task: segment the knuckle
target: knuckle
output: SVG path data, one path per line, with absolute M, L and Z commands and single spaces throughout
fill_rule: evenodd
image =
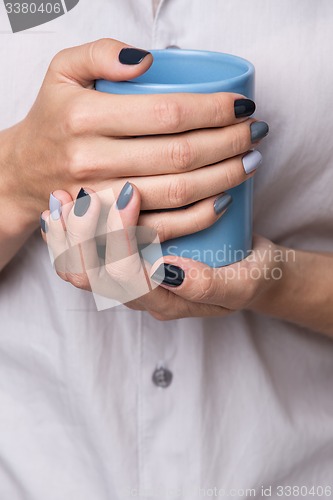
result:
M 191 226 L 191 232 L 195 233 L 200 231 L 208 227 L 216 221 L 216 216 L 213 210 L 205 212 L 204 217 L 202 213 L 197 211 L 198 210 L 193 210 L 191 213 L 189 223 L 190 228 Z
M 198 280 L 196 284 L 197 284 L 198 288 L 194 293 L 193 298 L 194 301 L 201 302 L 205 302 L 214 298 L 216 289 L 215 282 L 212 276 L 208 277 L 204 277 L 204 279 L 200 280 Z
M 161 130 L 166 132 L 170 131 L 176 131 L 180 128 L 182 121 L 182 108 L 179 102 L 176 101 L 169 98 L 165 98 L 157 102 L 154 107 L 154 118 L 161 128 Z
M 231 156 L 236 156 L 240 154 L 244 149 L 245 142 L 243 136 L 240 131 L 239 129 L 240 127 L 236 125 L 234 129 L 232 134 L 230 146 L 231 150 Z
M 86 132 L 87 128 L 87 116 L 85 111 L 85 107 L 81 101 L 81 99 L 73 99 L 67 106 L 64 111 L 63 120 L 63 129 L 65 134 L 71 136 L 77 137 L 82 135 Z
M 153 234 L 157 234 L 160 241 L 162 242 L 166 240 L 167 238 L 167 232 L 165 222 L 161 217 L 160 219 L 155 219 L 152 226 Z
M 146 280 L 144 273 L 142 271 L 142 266 L 140 258 L 137 254 L 132 254 L 131 256 L 120 259 L 122 260 L 107 259 L 106 267 L 106 271 L 111 278 L 115 281 L 124 285 L 128 286 L 129 289 L 132 289 L 134 283 L 135 288 L 142 284 L 144 290 L 146 282 L 142 280 Z M 132 271 L 129 273 L 129 269 Z
M 70 176 L 76 179 L 78 175 L 80 170 L 79 166 L 80 162 L 79 157 L 79 151 L 75 148 L 68 146 L 65 152 L 65 162 L 64 160 L 66 170 L 69 172 Z
M 89 166 L 87 160 L 87 156 L 83 148 L 75 145 L 72 145 L 67 148 L 65 163 L 66 169 L 72 178 L 78 181 L 82 179 L 87 177 L 87 170 L 91 171 L 91 166 Z
M 224 99 L 225 99 L 221 94 L 217 93 L 217 94 L 211 96 L 211 106 L 212 110 L 211 114 L 212 120 L 212 124 L 217 127 L 224 123 L 225 119 L 225 104 Z
M 62 50 L 55 54 L 52 59 L 49 65 L 49 70 L 56 72 L 58 72 L 60 69 L 61 71 L 62 64 L 66 56 L 66 52 L 70 49 L 62 49 Z
M 86 45 L 86 52 L 85 56 L 91 67 L 95 67 L 103 57 L 106 53 L 110 51 L 110 46 L 111 40 L 107 38 L 102 38 Z
M 168 201 L 171 207 L 177 207 L 185 205 L 190 202 L 190 192 L 189 185 L 185 178 L 180 175 L 173 177 L 169 184 L 167 190 L 167 195 Z
M 99 55 L 103 55 L 106 51 L 110 50 L 110 49 L 112 42 L 109 38 L 101 38 L 87 45 L 87 48 L 89 61 L 95 65 Z
M 101 50 L 105 47 L 106 43 L 107 42 L 105 38 L 101 38 L 101 39 L 96 40 L 86 46 L 87 51 L 86 51 L 90 61 L 91 62 L 95 60 L 96 52 L 98 53 Z
M 228 162 L 224 167 L 224 174 L 225 176 L 223 184 L 223 188 L 224 190 L 233 188 L 243 181 L 241 177 L 240 179 L 239 170 L 237 167 L 238 166 L 234 164 L 234 161 L 230 162 Z
M 73 224 L 68 222 L 70 221 L 68 219 L 66 226 L 66 237 L 70 245 L 68 249 L 68 256 L 73 256 L 73 259 L 79 257 L 79 253 L 80 249 L 79 245 L 84 242 L 85 238 L 82 234 L 82 229 L 81 231 Z
M 188 139 L 184 138 L 180 138 L 172 140 L 169 145 L 169 150 L 168 152 L 172 167 L 178 172 L 187 171 L 192 167 L 194 158 L 194 154 L 193 149 Z
M 128 270 L 123 266 L 118 264 L 112 263 L 108 263 L 105 267 L 108 274 L 114 281 L 118 282 L 123 283 L 128 281 Z

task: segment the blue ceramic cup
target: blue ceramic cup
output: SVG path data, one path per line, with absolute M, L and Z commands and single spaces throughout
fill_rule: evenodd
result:
M 130 81 L 114 82 L 103 80 L 97 80 L 95 86 L 96 90 L 109 93 L 120 94 L 146 94 L 181 93 L 185 92 L 196 93 L 233 92 L 242 94 L 249 98 L 254 99 L 254 66 L 246 60 L 232 55 L 215 52 L 173 49 L 165 50 L 152 50 L 154 61 L 150 69 L 143 75 Z M 200 261 L 212 267 L 221 267 L 243 259 L 250 253 L 252 246 L 253 179 L 249 179 L 240 185 L 227 191 L 232 195 L 233 202 L 226 213 L 210 227 L 196 233 L 169 240 L 162 243 L 162 249 L 163 255 L 178 255 Z M 154 248 L 152 244 L 145 254 L 144 258 L 152 263 L 156 260 L 154 254 Z M 206 172 L 209 176 L 209 165 Z

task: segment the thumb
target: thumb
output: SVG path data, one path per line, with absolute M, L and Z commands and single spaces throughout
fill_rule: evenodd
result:
M 94 80 L 100 78 L 115 81 L 129 80 L 139 76 L 146 72 L 150 67 L 153 61 L 153 57 L 150 52 L 132 47 L 119 41 L 112 39 L 101 39 L 96 41 L 62 50 L 54 57 L 50 65 L 49 73 L 58 80 L 73 83 L 73 81 L 84 87 L 91 86 Z

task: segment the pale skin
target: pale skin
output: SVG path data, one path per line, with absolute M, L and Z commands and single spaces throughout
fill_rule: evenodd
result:
M 0 270 L 10 261 L 38 225 L 39 215 L 48 202 L 49 193 L 60 187 L 66 189 L 74 199 L 83 184 L 98 191 L 111 185 L 115 192 L 120 191 L 125 178 L 134 182 L 141 191 L 143 210 L 179 207 L 189 203 L 200 201 L 192 223 L 186 227 L 189 232 L 208 226 L 215 220 L 204 207 L 213 203 L 213 197 L 247 179 L 241 163 L 241 155 L 253 147 L 250 140 L 250 124 L 255 120 L 235 117 L 234 104 L 239 95 L 226 93 L 199 95 L 190 94 L 123 96 L 103 94 L 92 90 L 95 79 L 127 80 L 143 74 L 152 64 L 152 56 L 148 54 L 138 66 L 122 65 L 118 60 L 119 52 L 127 45 L 115 40 L 103 39 L 96 42 L 65 50 L 56 55 L 52 61 L 36 100 L 26 118 L 11 128 L 0 133 L 0 158 L 1 170 L 0 201 L 0 239 L 1 243 Z M 156 224 L 156 215 L 146 216 L 144 223 Z M 201 167 L 213 164 L 209 178 Z M 173 228 L 165 228 L 170 237 Z M 221 161 L 229 160 L 221 169 Z
M 172 255 L 159 259 L 150 267 L 150 277 L 162 262 L 178 266 L 184 271 L 185 279 L 179 287 L 172 287 L 162 284 L 148 293 L 126 304 L 131 309 L 146 310 L 157 320 L 168 320 L 190 317 L 226 316 L 237 310 L 251 310 L 295 323 L 333 337 L 333 302 L 331 293 L 333 274 L 333 255 L 295 251 L 276 245 L 265 238 L 256 235 L 254 239 L 253 252 L 248 258 L 227 267 L 213 268 L 193 260 Z M 85 189 L 91 196 L 91 204 L 84 217 L 76 217 L 73 210 L 73 201 L 67 192 L 59 190 L 54 193 L 62 201 L 64 209 L 61 220 L 53 221 L 48 210 L 42 214 L 48 225 L 48 232 L 41 235 L 56 255 L 65 255 L 64 259 L 56 265 L 56 270 L 61 278 L 84 290 L 91 290 L 91 274 L 87 275 L 85 268 L 98 268 L 99 260 L 93 238 L 101 205 L 98 196 L 91 189 Z M 125 301 L 138 286 L 138 282 L 144 275 L 133 228 L 139 224 L 141 197 L 138 188 L 133 185 L 134 193 L 128 205 L 119 212 L 114 202 L 108 215 L 107 226 L 108 233 L 106 266 L 100 267 L 98 279 L 106 284 L 105 289 L 110 291 L 110 298 L 120 298 Z M 127 243 L 128 259 L 122 254 L 123 260 L 113 261 L 112 256 L 115 234 L 117 234 L 117 244 Z M 78 272 L 78 254 L 76 249 L 81 243 L 80 262 L 83 272 Z M 66 236 L 74 250 L 63 253 L 66 247 Z M 171 213 L 169 223 L 174 223 L 178 215 Z M 161 232 L 160 241 L 165 239 Z M 84 245 L 88 240 L 89 246 Z
M 38 225 L 39 213 L 44 209 L 51 191 L 66 208 L 59 221 L 52 221 L 47 211 L 42 215 L 49 223 L 48 237 L 64 228 L 80 242 L 87 238 L 87 228 L 93 231 L 102 201 L 94 193 L 110 186 L 118 194 L 127 179 L 134 187 L 134 194 L 127 207 L 120 211 L 124 232 L 129 239 L 133 264 L 139 269 L 135 235 L 127 228 L 141 224 L 156 229 L 161 241 L 207 227 L 217 220 L 213 207 L 216 196 L 249 178 L 242 167 L 241 156 L 254 146 L 250 143 L 250 126 L 252 119 L 235 117 L 233 107 L 235 99 L 242 97 L 234 94 L 149 96 L 114 96 L 98 94 L 91 88 L 95 78 L 119 80 L 130 79 L 144 72 L 153 61 L 148 55 L 139 66 L 122 66 L 118 60 L 118 54 L 125 45 L 112 39 L 103 41 L 60 52 L 52 62 L 34 106 L 23 121 L 0 134 L 2 178 L 0 189 L 0 236 L 1 246 L 0 269 L 4 268 Z M 333 279 L 333 255 L 297 251 L 295 261 L 275 262 L 260 257 L 268 248 L 288 252 L 259 236 L 255 238 L 252 257 L 227 268 L 213 269 L 195 261 L 174 256 L 163 258 L 165 262 L 176 265 L 184 270 L 185 278 L 180 286 L 171 288 L 163 285 L 125 305 L 134 309 L 146 310 L 160 321 L 195 316 L 224 316 L 236 310 L 246 309 L 277 317 L 333 336 L 333 295 L 331 291 Z M 92 202 L 87 213 L 77 222 L 71 205 L 82 185 L 92 195 Z M 112 288 L 125 289 L 131 285 L 118 263 L 106 267 L 102 279 L 112 281 Z M 72 273 L 69 260 L 58 273 L 62 278 L 80 288 L 89 290 L 90 284 L 86 273 Z M 174 213 L 145 213 L 140 215 L 140 210 L 180 207 L 194 202 L 192 208 L 177 211 L 177 226 Z M 109 232 L 120 229 L 114 222 L 115 208 L 113 200 L 108 219 Z M 275 267 L 281 270 L 281 280 L 267 278 L 267 272 Z M 94 248 L 90 248 L 89 259 L 98 259 Z M 255 280 L 249 271 L 254 268 L 260 271 Z M 236 271 L 234 277 L 226 280 L 226 274 L 232 270 Z M 211 170 L 211 176 L 204 175 L 207 164 Z M 155 262 L 151 270 L 151 275 L 161 262 Z M 88 217 L 91 224 L 82 224 Z

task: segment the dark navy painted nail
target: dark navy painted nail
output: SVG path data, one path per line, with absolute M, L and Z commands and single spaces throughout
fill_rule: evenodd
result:
M 161 284 L 165 284 L 172 287 L 177 287 L 181 285 L 184 280 L 185 276 L 184 270 L 175 265 L 163 263 L 156 270 L 151 277 L 152 280 L 156 282 Z
M 74 207 L 74 214 L 79 217 L 81 217 L 86 214 L 89 208 L 91 201 L 91 197 L 88 192 L 81 188 L 77 196 Z
M 150 52 L 144 50 L 133 48 L 124 48 L 120 51 L 119 56 L 119 60 L 122 64 L 129 65 L 135 65 L 141 63 L 143 60 Z
M 217 216 L 218 215 L 219 215 L 224 211 L 231 205 L 232 201 L 232 197 L 229 193 L 224 193 L 214 200 L 214 210 Z
M 249 99 L 239 99 L 234 102 L 234 107 L 235 117 L 238 118 L 246 117 L 251 116 L 255 111 L 256 107 L 255 102 Z
M 267 136 L 269 132 L 269 127 L 267 123 L 262 121 L 258 121 L 260 122 L 254 122 L 250 125 L 251 137 L 251 142 L 253 143 L 257 142 Z
M 122 210 L 123 209 L 127 206 L 131 199 L 133 195 L 133 186 L 128 182 L 126 182 L 121 191 L 116 202 L 116 206 L 118 210 Z
M 43 219 L 42 214 L 41 212 L 40 217 L 40 223 L 41 231 L 42 229 L 43 233 L 47 233 L 48 231 L 48 226 L 47 222 Z

